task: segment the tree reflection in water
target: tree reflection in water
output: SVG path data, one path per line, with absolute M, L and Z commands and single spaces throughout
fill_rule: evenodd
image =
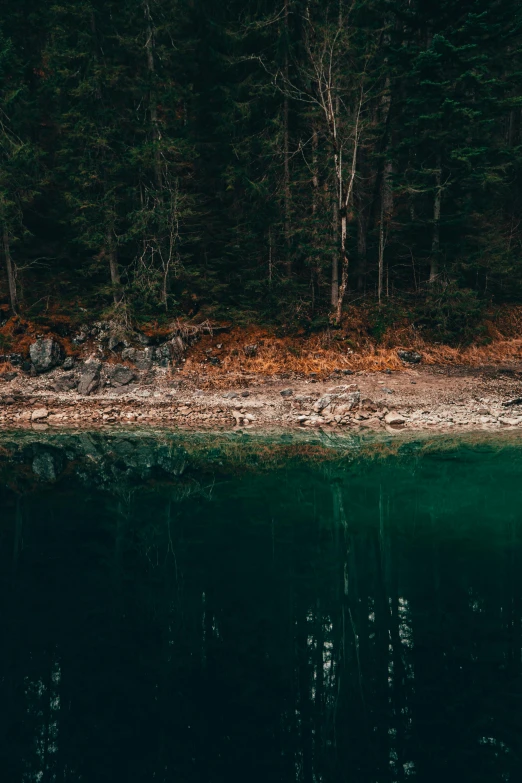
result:
M 178 486 L 146 483 L 131 490 L 89 488 L 72 478 L 20 492 L 7 480 L 0 491 L 1 513 L 0 779 L 11 782 L 219 781 L 388 782 L 412 779 L 423 781 L 518 781 L 522 779 L 521 581 L 520 458 L 517 448 L 493 453 L 466 449 L 414 458 L 362 459 L 348 465 L 289 465 L 259 472 L 222 472 L 216 481 L 200 480 L 207 492 L 182 492 Z

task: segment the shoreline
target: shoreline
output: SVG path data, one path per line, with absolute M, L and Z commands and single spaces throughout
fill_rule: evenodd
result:
M 353 373 L 348 376 L 334 375 L 322 380 L 286 373 L 282 376 L 245 375 L 221 380 L 222 389 L 204 389 L 215 384 L 215 378 L 201 373 L 188 376 L 159 369 L 136 378 L 132 384 L 119 386 L 103 385 L 94 393 L 82 395 L 75 391 L 55 391 L 68 375 L 62 368 L 34 377 L 20 375 L 0 383 L 0 430 L 63 428 L 94 428 L 118 425 L 132 428 L 141 425 L 188 430 L 320 429 L 330 432 L 429 431 L 438 432 L 522 430 L 522 368 L 521 364 L 487 368 L 415 366 L 395 371 Z

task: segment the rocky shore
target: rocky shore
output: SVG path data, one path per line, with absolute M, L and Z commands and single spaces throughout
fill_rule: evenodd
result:
M 66 356 L 61 345 L 53 338 L 41 337 L 30 346 L 28 359 L 18 355 L 3 355 L 0 359 L 0 426 L 4 429 L 125 425 L 226 429 L 275 427 L 350 430 L 419 430 L 522 429 L 522 365 L 471 368 L 425 367 L 419 354 L 403 352 L 401 370 L 367 373 L 339 369 L 324 377 L 294 373 L 265 376 L 250 374 L 209 374 L 208 368 L 186 371 L 183 355 L 191 341 L 176 335 L 160 347 L 135 347 L 106 334 L 106 348 L 87 343 L 83 355 Z

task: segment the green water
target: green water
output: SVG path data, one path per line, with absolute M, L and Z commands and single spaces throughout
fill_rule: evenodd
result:
M 468 782 L 522 781 L 522 443 L 485 440 L 371 443 L 199 437 L 154 435 L 51 435 L 34 433 L 0 438 L 0 780 L 6 783 L 153 783 L 389 782 L 406 780 Z

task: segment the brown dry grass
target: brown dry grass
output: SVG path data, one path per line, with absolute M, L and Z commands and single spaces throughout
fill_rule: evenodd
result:
M 279 337 L 269 330 L 256 327 L 234 328 L 229 333 L 203 337 L 189 353 L 184 372 L 189 374 L 202 368 L 216 383 L 219 376 L 252 374 L 269 376 L 282 373 L 316 374 L 320 377 L 326 377 L 336 370 L 376 372 L 388 369 L 398 371 L 405 368 L 397 354 L 399 348 L 418 350 L 422 355 L 424 365 L 464 365 L 476 367 L 493 364 L 520 362 L 522 358 L 522 340 L 518 335 L 522 334 L 522 308 L 511 308 L 500 312 L 486 322 L 481 335 L 482 343 L 460 347 L 428 343 L 410 326 L 401 326 L 387 331 L 379 344 L 368 336 L 360 321 L 354 329 L 353 319 L 342 331 L 328 331 L 309 337 Z M 245 355 L 244 346 L 257 343 L 257 354 L 251 358 Z M 216 367 L 208 362 L 208 357 L 218 357 L 221 363 Z

